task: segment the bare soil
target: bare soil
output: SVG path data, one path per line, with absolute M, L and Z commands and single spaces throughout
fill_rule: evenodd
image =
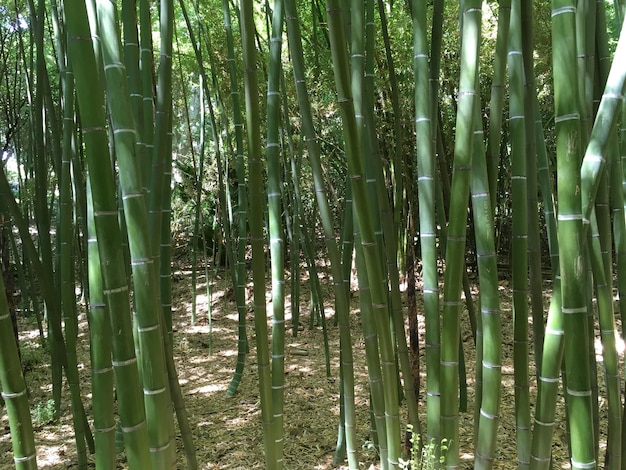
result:
M 197 294 L 198 310 L 195 324 L 191 324 L 191 308 L 190 271 L 181 268 L 174 273 L 174 342 L 175 358 L 191 424 L 200 469 L 262 469 L 264 465 L 252 307 L 249 299 L 248 330 L 250 349 L 243 378 L 236 396 L 228 399 L 225 394 L 234 370 L 237 344 L 237 317 L 230 279 L 221 273 L 210 279 L 211 329 L 208 322 L 206 280 L 200 276 Z M 309 328 L 309 283 L 302 281 L 301 309 L 304 328 L 294 336 L 289 328 L 286 339 L 285 381 L 285 469 L 331 469 L 335 447 L 339 412 L 338 373 L 339 332 L 332 326 L 333 306 L 328 279 L 323 279 L 326 313 L 329 324 L 332 376 L 326 377 L 322 327 Z M 59 422 L 46 421 L 45 405 L 51 397 L 49 355 L 40 345 L 33 319 L 22 319 L 20 339 L 36 430 L 39 469 L 77 468 L 68 390 L 64 392 L 63 415 Z M 504 469 L 516 467 L 511 297 L 507 279 L 500 282 L 503 329 L 503 366 L 501 423 L 495 468 Z M 357 437 L 362 446 L 360 460 L 362 469 L 377 468 L 375 451 L 370 448 L 368 382 L 361 326 L 358 313 L 358 298 L 353 297 L 352 332 L 355 362 L 357 421 Z M 468 381 L 468 411 L 460 415 L 462 468 L 471 468 L 473 464 L 472 443 L 474 405 L 473 381 L 475 360 L 473 341 L 466 314 L 461 325 Z M 85 315 L 81 314 L 81 329 L 78 353 L 85 405 L 90 413 L 89 343 Z M 7 413 L 1 413 L 0 421 L 0 468 L 13 468 Z M 554 468 L 569 468 L 565 429 L 562 425 L 556 429 L 553 448 Z M 178 468 L 186 468 L 183 451 L 179 449 Z M 288 296 L 286 304 L 288 328 L 290 324 L 291 300 Z M 126 468 L 123 452 L 118 459 L 118 468 Z M 556 422 L 564 423 L 562 402 Z M 425 412 L 423 391 L 420 400 L 421 419 Z M 545 284 L 546 303 L 550 293 L 550 284 Z M 535 394 L 534 380 L 531 379 L 531 396 Z M 602 414 L 606 412 L 603 399 L 600 404 Z

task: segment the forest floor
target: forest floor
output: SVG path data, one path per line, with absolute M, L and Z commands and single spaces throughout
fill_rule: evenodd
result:
M 230 279 L 222 273 L 211 279 L 212 335 L 208 323 L 206 285 L 203 275 L 199 279 L 197 300 L 198 307 L 195 325 L 191 323 L 191 276 L 188 266 L 179 266 L 174 275 L 173 302 L 175 359 L 193 433 L 200 469 L 264 469 L 262 432 L 251 298 L 248 300 L 248 330 L 250 349 L 242 381 L 235 396 L 227 399 L 226 391 L 233 374 L 237 351 L 237 317 Z M 339 342 L 337 328 L 332 327 L 332 295 L 328 280 L 323 278 L 331 356 L 331 379 L 326 374 L 322 327 L 309 328 L 308 306 L 310 297 L 307 282 L 302 282 L 301 303 L 303 329 L 294 337 L 288 329 L 285 341 L 285 469 L 332 469 L 339 413 L 338 362 Z M 62 416 L 59 422 L 50 422 L 50 401 L 51 395 L 49 357 L 40 344 L 33 318 L 21 324 L 21 348 L 35 426 L 39 468 L 50 469 L 77 468 L 68 390 L 65 386 Z M 516 468 L 511 292 L 507 279 L 500 279 L 503 330 L 502 409 L 495 468 L 503 469 Z M 358 312 L 358 295 L 353 295 L 351 328 L 353 340 L 358 441 L 361 446 L 359 458 L 363 469 L 377 469 L 375 451 L 370 447 L 368 384 L 362 333 Z M 473 389 L 475 354 L 469 322 L 465 313 L 461 324 L 468 383 L 468 410 L 460 415 L 461 468 L 473 468 Z M 78 348 L 79 365 L 87 412 L 91 412 L 88 333 L 85 315 L 81 314 L 81 329 Z M 559 424 L 554 433 L 553 460 L 555 470 L 569 468 L 564 424 Z M 0 468 L 13 468 L 9 429 L 6 413 L 1 412 L 0 420 Z M 421 389 L 420 416 L 424 420 L 424 376 Z M 290 326 L 291 298 L 286 298 L 287 326 Z M 186 468 L 183 451 L 179 449 L 178 468 Z M 564 423 L 562 399 L 556 422 Z M 544 285 L 544 293 L 547 303 L 551 291 L 549 283 Z M 423 353 L 423 317 L 420 317 L 421 348 Z M 120 454 L 118 468 L 126 468 L 124 456 Z M 600 410 L 602 416 L 606 414 L 606 403 L 601 399 Z M 531 379 L 531 404 L 536 391 Z M 531 378 L 534 371 L 531 359 Z

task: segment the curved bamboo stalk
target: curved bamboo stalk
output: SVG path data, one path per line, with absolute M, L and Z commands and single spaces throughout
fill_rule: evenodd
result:
M 356 124 L 364 161 L 369 163 L 366 167 L 366 184 L 373 207 L 370 208 L 370 215 L 381 247 L 380 238 L 383 234 L 377 189 L 382 176 L 377 148 L 378 144 L 375 138 L 370 95 L 373 91 L 371 80 L 367 81 L 366 61 L 373 68 L 373 18 L 368 18 L 371 23 L 366 31 L 366 8 L 369 16 L 373 13 L 373 0 L 363 2 L 359 0 L 353 0 L 350 5 L 351 43 L 350 56 L 352 93 L 354 97 L 354 108 Z M 368 374 L 370 381 L 370 407 L 373 418 L 370 426 L 375 429 L 374 441 L 378 446 L 382 468 L 389 469 L 389 455 L 387 437 L 387 427 L 384 421 L 385 408 L 384 399 L 384 390 L 378 344 L 378 336 L 373 310 L 371 291 L 367 274 L 358 220 L 354 220 L 353 227 L 355 231 L 354 240 L 356 251 L 356 261 L 359 290 L 359 302 L 361 310 L 363 332 L 366 344 L 366 355 Z M 396 158 L 395 163 L 400 162 Z
M 354 238 L 355 240 L 357 271 L 359 290 L 359 302 L 361 311 L 363 330 L 363 334 L 367 358 L 371 403 L 371 407 L 374 417 L 372 427 L 375 431 L 380 460 L 381 469 L 389 469 L 386 430 L 383 381 L 382 377 L 376 329 L 371 298 L 371 291 L 364 263 L 364 255 L 360 241 L 360 235 L 357 231 Z

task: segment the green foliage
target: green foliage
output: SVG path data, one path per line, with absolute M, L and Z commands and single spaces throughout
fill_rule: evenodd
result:
M 407 431 L 410 436 L 411 450 L 408 460 L 401 460 L 400 464 L 400 468 L 408 470 L 434 470 L 443 466 L 449 447 L 448 441 L 444 439 L 439 443 L 433 439 L 424 445 L 421 445 L 421 440 L 420 435 L 414 432 L 411 425 L 407 425 Z
M 21 357 L 22 367 L 24 371 L 31 371 L 45 365 L 49 360 L 48 342 L 45 342 L 44 347 L 32 347 L 27 344 L 21 347 Z
M 41 426 L 53 422 L 55 418 L 55 408 L 53 399 L 50 399 L 44 402 L 37 402 L 31 411 L 31 416 L 34 426 Z

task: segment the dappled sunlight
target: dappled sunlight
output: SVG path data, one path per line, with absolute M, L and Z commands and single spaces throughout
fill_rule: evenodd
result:
M 603 353 L 604 349 L 601 338 L 596 336 L 594 340 L 594 349 L 596 357 L 596 362 L 604 362 Z M 615 349 L 618 356 L 623 357 L 625 349 L 625 343 L 623 339 L 617 330 L 614 333 Z
M 227 388 L 224 384 L 210 384 L 194 389 L 188 391 L 190 395 L 195 393 L 202 394 L 210 394 L 218 392 L 225 392 Z
M 198 296 L 196 323 L 191 325 L 190 279 L 180 278 L 174 285 L 174 354 L 186 407 L 202 467 L 211 469 L 226 468 L 263 469 L 263 444 L 252 299 L 247 299 L 247 330 L 250 352 L 245 359 L 245 368 L 237 394 L 226 398 L 237 360 L 237 313 L 233 295 L 229 294 L 230 281 L 222 279 L 212 285 L 212 332 L 207 319 L 207 296 Z M 325 302 L 324 310 L 329 327 L 331 378 L 326 377 L 323 335 L 321 327 L 309 328 L 309 284 L 303 284 L 301 302 L 301 328 L 295 338 L 291 334 L 290 296 L 286 297 L 285 372 L 285 468 L 313 468 L 323 470 L 348 467 L 332 465 L 339 414 L 339 341 L 337 328 L 331 325 L 334 313 L 332 286 L 326 282 L 322 284 Z M 506 280 L 500 280 L 500 289 L 503 326 L 502 387 L 503 394 L 498 443 L 494 469 L 511 469 L 511 456 L 515 455 L 514 383 L 510 289 Z M 375 452 L 364 445 L 371 440 L 369 417 L 369 379 L 365 359 L 361 322 L 358 312 L 358 295 L 352 295 L 351 325 L 354 365 L 357 436 L 362 469 L 378 469 Z M 69 392 L 65 390 L 61 424 L 42 424 L 37 429 L 37 442 L 41 468 L 56 469 L 66 468 L 76 460 L 69 408 Z M 475 353 L 467 312 L 461 313 L 461 329 L 467 373 L 468 395 L 468 411 L 459 414 L 461 469 L 473 466 L 473 436 Z M 51 397 L 47 351 L 40 346 L 37 329 L 21 328 L 23 358 L 28 367 L 27 378 L 32 395 L 30 404 L 43 403 Z M 79 347 L 79 368 L 85 404 L 91 416 L 88 334 L 87 323 L 82 320 Z M 557 427 L 554 437 L 555 468 L 568 468 L 565 430 Z M 425 421 L 424 389 L 426 382 L 425 368 L 421 368 L 420 420 Z M 418 323 L 420 331 L 422 361 L 424 353 L 424 319 L 418 295 Z M 537 394 L 531 361 L 530 378 L 531 404 Z M 561 399 L 557 408 L 557 422 L 563 422 L 564 411 Z M 6 432 L 0 443 L 3 449 L 11 448 Z M 268 301 L 268 328 L 271 333 L 271 302 Z M 606 402 L 600 401 L 600 413 L 606 414 Z M 621 355 L 625 344 L 615 337 Z M 601 342 L 597 340 L 596 351 L 601 356 Z M 528 346 L 532 355 L 532 335 Z M 400 413 L 406 417 L 404 405 Z

